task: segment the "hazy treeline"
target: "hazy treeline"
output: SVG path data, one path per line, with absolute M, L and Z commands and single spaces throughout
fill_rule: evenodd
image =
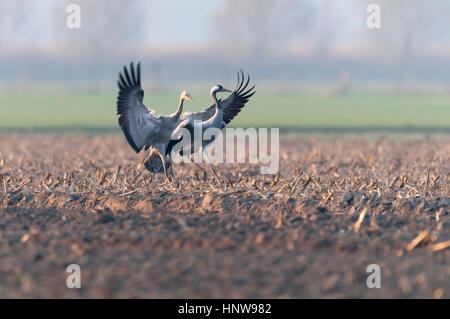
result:
M 155 1 L 139 0 L 31 0 L 27 1 L 1 0 L 0 5 L 0 81 L 6 85 L 41 82 L 75 84 L 100 84 L 108 81 L 117 71 L 117 66 L 131 59 L 141 59 L 152 76 L 152 85 L 159 87 L 182 81 L 202 81 L 219 72 L 224 81 L 233 78 L 235 67 L 244 66 L 264 81 L 285 83 L 302 81 L 319 82 L 329 81 L 354 82 L 400 83 L 421 82 L 445 84 L 450 80 L 450 43 L 450 0 L 372 0 L 279 0 L 231 0 L 197 1 L 190 4 L 191 10 L 174 4 L 163 11 Z M 188 39 L 171 38 L 161 44 L 153 35 L 164 32 L 152 22 L 156 17 L 167 20 L 176 32 L 177 28 L 187 28 L 183 34 L 196 31 L 192 21 L 199 17 L 205 18 L 200 27 L 208 30 L 202 41 L 190 44 Z M 66 28 L 67 6 L 75 2 L 81 6 L 82 29 Z M 370 29 L 366 27 L 367 7 L 371 2 L 381 6 L 381 29 Z

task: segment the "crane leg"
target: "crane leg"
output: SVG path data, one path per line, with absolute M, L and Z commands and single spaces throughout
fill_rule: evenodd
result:
M 206 156 L 206 162 L 209 163 L 210 167 L 219 183 L 223 186 L 225 185 L 219 177 L 211 161 L 209 156 L 209 152 L 207 148 L 204 148 L 202 151 L 202 155 L 205 159 Z
M 196 163 L 195 162 L 191 157 L 192 156 L 188 156 L 191 162 L 192 163 L 196 165 L 200 170 L 202 170 L 206 177 L 208 175 L 207 172 L 203 167 Z
M 170 181 L 167 170 L 166 166 L 166 162 L 165 158 L 162 154 L 160 150 L 158 149 L 157 151 L 159 156 L 160 156 L 162 162 L 165 178 L 166 176 L 166 180 L 170 186 L 171 185 L 174 189 L 175 188 L 171 181 Z
M 177 179 L 174 175 L 173 170 L 173 165 L 170 165 L 169 167 L 169 171 L 170 175 L 174 181 L 175 181 L 178 186 L 179 184 L 179 183 Z

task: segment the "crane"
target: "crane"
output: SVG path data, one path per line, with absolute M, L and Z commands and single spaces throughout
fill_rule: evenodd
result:
M 173 113 L 165 116 L 159 115 L 155 115 L 154 111 L 149 109 L 143 104 L 144 92 L 141 87 L 140 64 L 139 62 L 135 71 L 133 62 L 130 62 L 130 73 L 125 65 L 122 72 L 119 75 L 118 85 L 119 89 L 119 94 L 117 100 L 117 114 L 119 115 L 118 122 L 129 144 L 137 154 L 143 149 L 147 150 L 150 149 L 149 158 L 153 156 L 158 156 L 163 164 L 162 166 L 167 181 L 170 182 L 167 172 L 166 155 L 166 150 L 171 139 L 172 132 L 180 122 L 180 118 L 183 108 L 183 104 L 185 100 L 194 101 L 187 91 L 183 91 L 180 96 L 178 109 Z
M 242 69 L 238 75 L 238 81 L 236 87 L 233 92 L 225 88 L 221 85 L 214 85 L 210 91 L 211 97 L 214 103 L 202 111 L 193 113 L 185 112 L 181 118 L 181 122 L 177 126 L 172 134 L 172 138 L 166 150 L 166 154 L 169 159 L 166 162 L 169 167 L 171 163 L 170 158 L 170 154 L 173 147 L 182 141 L 180 135 L 181 129 L 187 129 L 190 133 L 191 139 L 190 144 L 190 154 L 201 150 L 203 156 L 205 157 L 217 179 L 221 182 L 209 158 L 208 146 L 214 141 L 214 138 L 210 140 L 202 140 L 200 148 L 195 149 L 194 136 L 194 131 L 201 131 L 202 135 L 209 128 L 215 128 L 222 129 L 233 120 L 236 115 L 238 114 L 255 92 L 255 85 L 248 89 L 251 76 L 247 75 L 247 82 Z M 149 159 L 146 163 L 146 167 L 150 170 L 156 172 L 163 170 L 160 159 L 151 155 Z M 221 92 L 232 92 L 225 100 L 217 99 L 217 93 Z

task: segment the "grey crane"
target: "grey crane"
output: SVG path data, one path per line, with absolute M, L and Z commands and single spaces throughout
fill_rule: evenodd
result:
M 122 73 L 119 73 L 118 88 L 119 86 L 119 94 L 117 100 L 117 114 L 119 115 L 118 122 L 128 142 L 135 152 L 138 153 L 143 149 L 147 151 L 150 147 L 150 152 L 149 157 L 158 156 L 162 162 L 163 170 L 167 180 L 170 183 L 166 168 L 166 150 L 171 139 L 171 135 L 173 131 L 180 122 L 180 118 L 183 108 L 184 100 L 193 101 L 189 93 L 184 90 L 181 94 L 178 109 L 173 113 L 165 116 L 155 115 L 154 111 L 147 108 L 143 103 L 144 92 L 141 87 L 140 66 L 139 62 L 136 71 L 132 62 L 129 67 L 130 73 L 125 65 Z
M 199 151 L 205 156 L 216 178 L 221 182 L 213 166 L 209 159 L 208 147 L 214 140 L 214 138 L 210 140 L 202 140 L 202 144 L 199 149 L 195 149 L 194 136 L 194 131 L 202 131 L 202 136 L 207 129 L 212 127 L 222 129 L 238 114 L 255 92 L 255 85 L 248 89 L 250 78 L 249 74 L 246 81 L 242 69 L 238 75 L 238 81 L 235 89 L 225 100 L 217 99 L 217 93 L 222 92 L 232 92 L 221 85 L 214 85 L 210 92 L 211 97 L 214 103 L 200 112 L 190 113 L 187 112 L 182 115 L 181 121 L 172 134 L 172 138 L 166 150 L 166 155 L 170 158 L 170 154 L 173 147 L 183 140 L 179 137 L 179 133 L 183 128 L 188 130 L 191 136 L 190 147 L 190 154 Z M 157 157 L 151 156 L 145 166 L 150 170 L 157 172 L 162 171 L 161 162 Z M 170 159 L 166 161 L 168 166 L 170 166 Z

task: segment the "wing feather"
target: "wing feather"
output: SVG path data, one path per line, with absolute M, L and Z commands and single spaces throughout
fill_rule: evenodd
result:
M 191 113 L 192 112 L 184 112 L 180 120 L 182 121 L 188 119 L 189 119 L 193 121 L 206 121 L 214 115 L 215 111 L 215 106 L 214 104 L 204 109 L 203 111 Z
M 226 124 L 230 123 L 233 118 L 238 114 L 248 101 L 255 93 L 254 89 L 255 85 L 247 89 L 250 82 L 250 77 L 248 74 L 246 82 L 244 73 L 241 69 L 239 73 L 237 71 L 238 81 L 235 89 L 225 100 L 219 99 L 219 103 L 222 103 L 223 111 L 223 120 Z M 194 121 L 206 121 L 214 115 L 215 111 L 215 103 L 206 108 L 202 111 L 193 113 L 187 112 L 184 113 L 180 121 L 187 119 Z
M 250 77 L 251 76 L 247 75 L 247 80 L 244 85 L 245 78 L 244 74 L 242 70 L 240 70 L 240 76 L 238 75 L 238 83 L 237 87 L 234 92 L 227 97 L 222 103 L 223 111 L 223 121 L 226 124 L 230 123 L 234 118 L 242 109 L 248 101 L 255 93 L 254 89 L 256 85 L 254 85 L 248 89 L 248 86 L 250 82 Z
M 159 132 L 161 120 L 159 117 L 155 116 L 153 112 L 148 110 L 143 103 L 143 99 L 144 93 L 140 84 L 140 63 L 137 64 L 137 74 L 135 70 L 132 62 L 130 65 L 131 77 L 126 66 L 124 68 L 122 73 L 119 73 L 118 88 L 119 86 L 119 94 L 117 100 L 117 113 L 119 117 L 118 121 L 130 146 L 139 154 L 143 147 L 152 145 L 152 137 Z

